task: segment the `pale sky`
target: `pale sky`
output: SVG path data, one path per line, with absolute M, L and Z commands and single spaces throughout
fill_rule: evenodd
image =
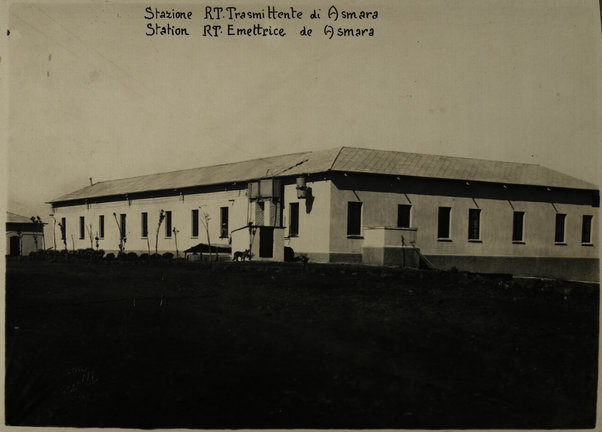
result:
M 110 2 L 89 4 L 13 3 L 9 10 L 8 191 L 9 209 L 29 216 L 35 212 L 48 220 L 46 201 L 89 184 L 89 176 L 98 181 L 344 145 L 540 164 L 600 185 L 600 16 L 597 0 L 533 1 L 468 0 L 322 1 L 317 0 L 253 2 Z M 203 7 L 207 4 L 260 9 L 272 5 L 284 9 L 292 5 L 309 15 L 313 8 L 322 8 L 322 20 L 295 22 L 264 22 L 284 26 L 289 36 L 282 38 L 202 38 Z M 189 37 L 147 37 L 144 8 L 149 4 L 193 12 Z M 326 20 L 324 11 L 333 3 L 341 9 L 379 10 L 378 20 L 346 22 Z M 322 34 L 324 25 L 375 28 L 375 37 L 327 39 Z M 297 36 L 303 24 L 315 29 L 312 38 Z

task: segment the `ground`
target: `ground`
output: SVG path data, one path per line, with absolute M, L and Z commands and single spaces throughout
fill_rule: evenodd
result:
M 462 273 L 415 271 L 338 265 L 234 263 L 199 263 L 191 264 L 124 262 L 94 263 L 27 261 L 7 260 L 6 315 L 6 422 L 12 425 L 135 427 L 247 428 L 594 428 L 596 408 L 599 286 L 557 281 L 519 280 Z

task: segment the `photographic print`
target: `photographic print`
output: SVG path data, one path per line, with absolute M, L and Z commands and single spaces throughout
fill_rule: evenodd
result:
M 5 6 L 4 51 L 0 59 L 7 94 L 5 250 L 5 426 L 156 429 L 592 429 L 596 427 L 599 323 L 600 90 L 601 34 L 599 3 L 585 0 L 434 0 L 112 1 L 98 2 L 11 1 Z

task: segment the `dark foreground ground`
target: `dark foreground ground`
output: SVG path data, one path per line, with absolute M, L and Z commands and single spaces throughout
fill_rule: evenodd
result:
M 15 425 L 137 427 L 246 428 L 593 428 L 595 423 L 599 287 L 568 282 L 506 280 L 465 274 L 404 271 L 343 266 L 261 265 L 255 263 L 182 266 L 135 263 L 90 264 L 24 261 L 7 261 L 6 322 L 6 423 Z

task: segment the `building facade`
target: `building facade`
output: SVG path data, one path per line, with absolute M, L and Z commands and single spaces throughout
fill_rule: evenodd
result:
M 599 280 L 598 212 L 599 192 L 597 186 L 537 165 L 524 164 L 344 147 L 97 183 L 50 201 L 64 246 L 70 249 L 93 247 L 115 252 L 120 249 L 140 253 L 179 253 L 199 244 L 209 244 L 237 251 L 251 250 L 254 260 L 283 260 L 286 252 L 307 255 L 312 262 L 359 263 L 398 266 L 416 266 L 421 259 L 436 268 L 511 273 L 516 275 L 565 278 L 576 280 Z

